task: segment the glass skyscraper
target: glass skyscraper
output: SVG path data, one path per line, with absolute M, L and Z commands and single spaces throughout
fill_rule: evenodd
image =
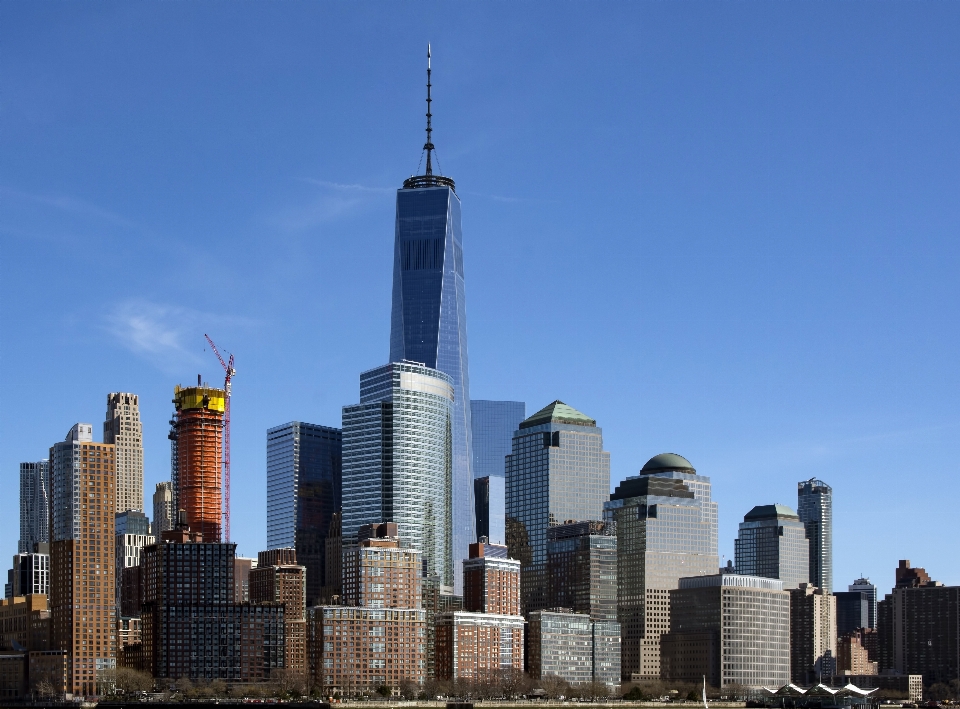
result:
M 33 553 L 36 543 L 45 543 L 49 541 L 49 509 L 48 490 L 49 464 L 47 460 L 20 463 L 20 537 L 18 541 L 18 553 Z
M 798 587 L 802 583 L 809 583 L 809 547 L 804 526 L 795 512 L 785 505 L 776 504 L 756 506 L 750 511 L 739 526 L 739 534 L 735 542 L 735 563 L 738 574 L 783 580 L 783 588 L 788 591 Z
M 492 542 L 505 543 L 505 490 L 504 486 L 505 458 L 510 452 L 513 435 L 525 417 L 525 403 L 512 401 L 470 400 L 473 455 L 473 471 L 475 478 L 475 493 L 477 536 L 486 536 Z
M 453 587 L 453 562 L 451 540 L 451 417 L 454 401 L 454 387 L 450 377 L 439 371 L 414 362 L 390 363 L 360 375 L 360 404 L 343 407 L 343 467 L 342 534 L 345 546 L 356 539 L 359 528 L 366 524 L 393 522 L 398 525 L 401 545 L 422 552 L 425 574 L 436 574 L 444 586 Z
M 718 504 L 712 500 L 712 484 L 709 477 L 699 475 L 687 459 L 671 452 L 652 457 L 636 476 L 629 477 L 619 484 L 604 507 L 605 519 L 616 522 L 618 549 L 618 616 L 622 630 L 622 672 L 627 678 L 635 674 L 645 679 L 659 679 L 661 675 L 660 645 L 662 636 L 670 630 L 670 590 L 678 588 L 680 578 L 717 574 L 718 564 Z
M 824 482 L 815 478 L 798 483 L 798 515 L 805 528 L 809 546 L 809 583 L 823 589 L 828 593 L 832 593 L 832 488 Z
M 866 627 L 877 628 L 877 587 L 867 578 L 857 578 L 852 585 L 848 585 L 848 591 L 853 592 L 859 592 L 867 595 L 868 609 L 868 624 Z
M 545 608 L 548 601 L 545 584 L 547 558 L 548 528 L 570 521 L 598 520 L 602 518 L 603 506 L 609 495 L 610 454 L 603 450 L 602 432 L 594 420 L 560 401 L 555 401 L 520 423 L 513 437 L 511 454 L 506 458 L 506 539 L 511 558 L 521 560 L 521 599 L 524 614 Z
M 308 604 L 312 605 L 320 602 L 322 588 L 325 583 L 326 541 L 333 515 L 341 508 L 342 433 L 341 429 L 296 421 L 267 429 L 267 549 L 294 547 L 298 564 L 306 567 L 306 594 Z
M 453 179 L 432 173 L 432 152 L 430 60 L 428 51 L 427 86 L 426 165 L 424 174 L 406 179 L 397 194 L 390 346 L 390 361 L 396 363 L 406 361 L 417 362 L 448 375 L 454 392 L 451 416 L 452 468 L 451 532 L 453 556 L 458 559 L 466 558 L 469 544 L 475 541 L 471 411 L 469 389 L 465 295 L 460 202 Z M 462 568 L 455 564 L 456 593 L 462 593 Z

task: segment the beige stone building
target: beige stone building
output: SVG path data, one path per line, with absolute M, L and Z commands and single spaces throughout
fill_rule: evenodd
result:
M 129 393 L 110 393 L 107 397 L 107 410 L 103 428 L 103 439 L 105 444 L 115 445 L 117 482 L 116 489 L 116 512 L 121 513 L 128 510 L 144 511 L 143 478 L 143 459 L 142 426 L 140 418 L 138 395 Z

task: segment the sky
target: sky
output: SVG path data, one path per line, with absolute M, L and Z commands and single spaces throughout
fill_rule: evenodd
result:
M 144 430 L 146 497 L 169 475 L 168 425 L 174 384 L 223 380 L 203 333 L 236 357 L 233 404 L 233 535 L 241 555 L 254 556 L 266 543 L 265 430 L 294 419 L 339 427 L 341 407 L 359 401 L 359 373 L 388 361 L 395 189 L 417 169 L 423 143 L 426 45 L 433 43 L 434 137 L 442 173 L 454 178 L 462 201 L 471 397 L 525 401 L 529 414 L 558 398 L 598 420 L 611 455 L 612 487 L 660 452 L 678 452 L 711 479 L 720 514 L 720 555 L 731 559 L 738 523 L 755 504 L 796 504 L 797 482 L 817 476 L 834 488 L 834 591 L 865 574 L 886 592 L 899 559 L 908 559 L 944 583 L 960 584 L 956 505 L 960 489 L 958 282 L 960 209 L 960 4 L 945 2 L 504 2 L 414 3 L 254 2 L 30 3 L 0 2 L 0 480 L 0 556 L 17 552 L 19 462 L 37 460 L 78 421 L 92 423 L 98 441 L 109 391 L 139 393 Z

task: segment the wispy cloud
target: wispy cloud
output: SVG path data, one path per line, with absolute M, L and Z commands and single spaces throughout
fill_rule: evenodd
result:
M 104 315 L 104 328 L 125 348 L 149 361 L 163 371 L 171 373 L 182 371 L 185 366 L 201 362 L 200 355 L 205 345 L 202 335 L 213 327 L 222 330 L 225 326 L 232 329 L 238 326 L 248 327 L 255 325 L 254 321 L 246 318 L 208 313 L 182 307 L 139 300 L 129 300 L 118 305 Z
M 306 178 L 303 181 L 317 188 L 317 192 L 306 205 L 292 207 L 282 211 L 274 220 L 277 225 L 289 231 L 300 231 L 316 227 L 324 223 L 348 216 L 375 203 L 384 201 L 396 190 L 385 187 L 375 187 L 356 184 L 345 184 Z
M 16 199 L 54 208 L 60 211 L 75 215 L 84 216 L 128 228 L 141 228 L 137 223 L 121 215 L 84 200 L 67 195 L 35 194 L 7 188 L 0 186 L 0 195 L 12 199 Z

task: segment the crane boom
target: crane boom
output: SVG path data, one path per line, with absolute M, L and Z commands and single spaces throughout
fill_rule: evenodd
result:
M 234 365 L 234 356 L 230 353 L 228 363 L 224 360 L 215 344 L 209 336 L 205 334 L 206 339 L 219 361 L 225 372 L 225 396 L 223 450 L 223 517 L 224 541 L 230 541 L 231 534 L 230 523 L 230 499 L 231 495 L 230 476 L 230 420 L 232 379 L 236 372 Z

